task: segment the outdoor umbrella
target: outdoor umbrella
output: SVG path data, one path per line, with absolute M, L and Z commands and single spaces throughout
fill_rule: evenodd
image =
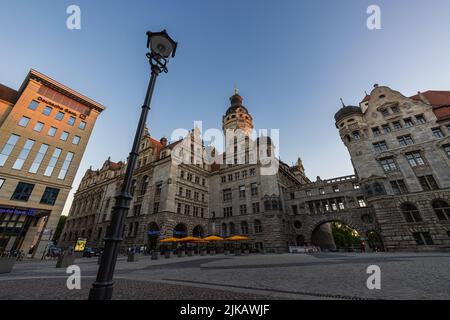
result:
M 225 239 L 223 238 L 218 236 L 213 235 L 206 237 L 201 240 L 210 241 L 222 241 Z
M 159 242 L 164 243 L 169 243 L 178 242 L 179 240 L 178 238 L 170 237 L 168 238 L 166 238 L 159 241 Z
M 250 240 L 250 238 L 249 237 L 236 235 L 237 236 L 233 236 L 225 239 L 225 240 L 234 241 L 241 241 Z
M 182 238 L 178 239 L 178 242 L 192 242 L 197 241 L 202 239 L 190 236 L 189 236 Z

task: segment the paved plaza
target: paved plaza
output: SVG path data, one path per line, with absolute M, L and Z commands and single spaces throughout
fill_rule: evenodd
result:
M 224 255 L 162 258 L 152 261 L 149 256 L 140 256 L 138 262 L 127 262 L 125 257 L 119 257 L 115 275 L 116 282 L 114 299 L 197 299 L 201 300 L 222 299 L 250 300 L 255 299 L 450 299 L 450 253 L 412 253 L 327 253 L 305 254 L 277 254 L 238 256 Z M 66 284 L 67 277 L 66 270 L 55 268 L 56 261 L 24 261 L 15 265 L 12 273 L 0 275 L 0 299 L 86 299 L 98 267 L 96 258 L 79 258 L 74 262 L 81 268 L 82 280 L 81 290 L 68 290 Z M 369 276 L 366 272 L 369 265 L 378 265 L 381 270 L 381 290 L 369 290 L 365 284 Z

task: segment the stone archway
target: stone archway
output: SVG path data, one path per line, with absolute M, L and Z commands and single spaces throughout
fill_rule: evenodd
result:
M 306 240 L 304 235 L 301 234 L 296 237 L 296 246 L 302 246 L 306 245 Z
M 177 238 L 182 238 L 187 236 L 187 228 L 185 224 L 183 223 L 179 223 L 174 227 L 173 232 L 173 236 Z
M 349 251 L 356 251 L 361 249 L 361 238 L 366 235 L 366 233 L 353 223 L 344 219 L 324 219 L 315 224 L 310 233 L 311 244 L 320 247 L 321 250 L 330 251 L 342 250 Z
M 158 242 L 158 241 L 160 234 L 160 229 L 157 223 L 155 222 L 151 222 L 148 226 L 147 230 L 148 240 L 148 247 L 151 251 L 152 250 L 156 249 Z

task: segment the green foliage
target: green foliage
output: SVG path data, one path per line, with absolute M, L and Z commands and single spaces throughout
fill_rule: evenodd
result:
M 348 247 L 360 247 L 360 239 L 357 231 L 353 229 L 348 226 L 338 222 L 332 222 L 331 224 L 334 240 L 337 248 Z
M 67 220 L 67 216 L 64 216 L 62 215 L 59 220 L 54 234 L 53 241 L 58 241 L 60 237 L 66 221 Z

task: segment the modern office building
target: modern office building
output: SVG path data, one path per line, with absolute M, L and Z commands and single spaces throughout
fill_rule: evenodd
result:
M 31 70 L 18 91 L 0 84 L 0 251 L 22 250 L 32 256 L 40 257 L 44 252 L 54 232 L 97 118 L 106 107 L 34 70 Z

